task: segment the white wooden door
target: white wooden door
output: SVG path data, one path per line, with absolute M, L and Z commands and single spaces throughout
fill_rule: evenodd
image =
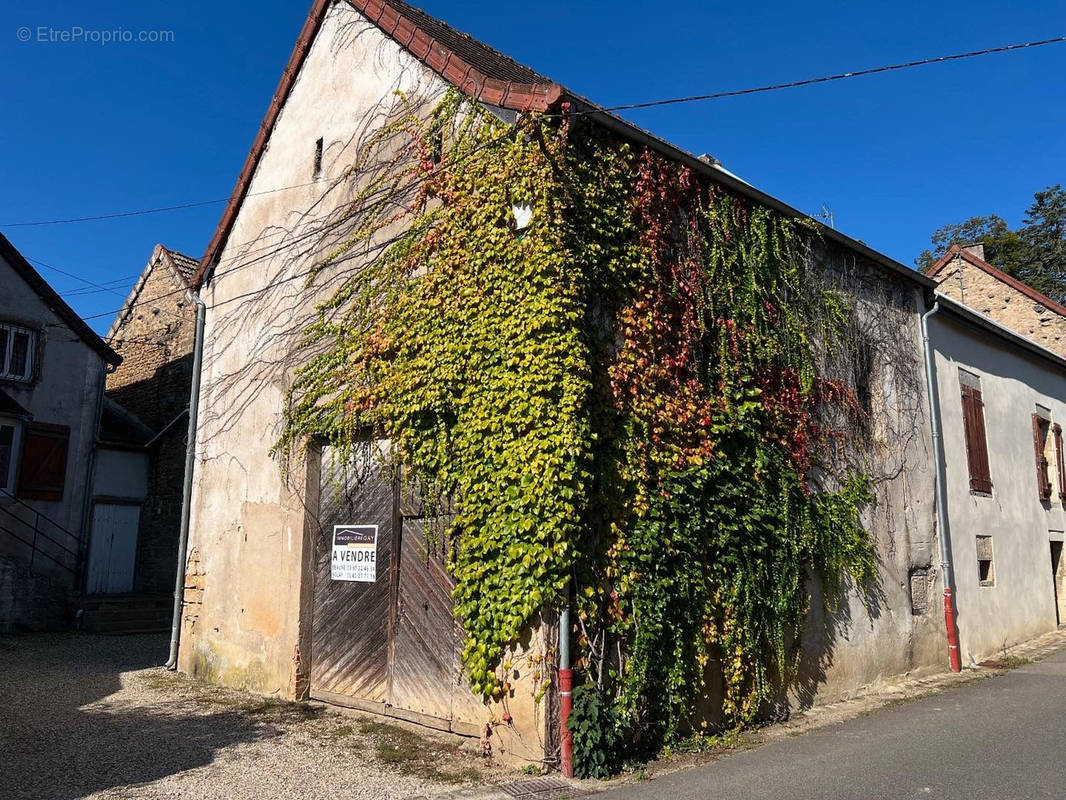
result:
M 94 506 L 87 580 L 87 594 L 114 594 L 132 591 L 140 512 L 140 505 L 98 503 Z

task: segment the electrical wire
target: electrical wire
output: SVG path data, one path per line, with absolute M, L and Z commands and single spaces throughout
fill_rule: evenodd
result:
M 617 105 L 578 111 L 574 115 L 644 109 L 686 103 L 742 96 L 794 88 L 953 61 L 1032 48 L 1066 42 L 1066 35 L 1053 38 L 1001 46 L 881 66 L 855 71 L 743 89 Z M 169 206 L 82 217 L 62 219 L 0 223 L 0 228 L 42 226 L 119 219 L 188 209 L 229 202 L 231 196 Z M 314 185 L 315 181 L 308 183 L 251 193 L 245 196 L 253 196 L 278 192 Z
M 0 223 L 0 228 L 27 227 L 65 224 L 111 220 L 183 210 L 230 202 L 232 195 L 228 197 L 197 201 L 169 206 L 71 218 L 47 220 Z M 255 196 L 269 194 L 314 185 L 316 181 L 251 193 L 245 196 Z
M 644 102 L 617 105 L 604 108 L 607 112 L 642 109 L 677 104 L 703 101 L 761 93 L 818 84 L 953 61 L 1066 42 L 1066 35 L 1053 38 L 1002 46 L 876 67 L 850 72 L 767 85 L 758 87 Z M 596 113 L 595 110 L 577 113 Z
M 440 166 L 407 184 L 404 188 L 408 190 L 415 188 L 426 181 L 460 165 L 481 150 L 486 148 L 514 135 L 514 128 L 507 128 L 498 135 L 480 143 L 464 153 L 457 159 Z M 263 260 L 273 256 L 312 236 L 322 235 L 327 229 L 313 229 L 276 246 L 269 246 L 267 251 L 251 259 L 213 273 L 215 279 L 249 267 Z M 316 264 L 304 272 L 278 279 L 258 289 L 241 296 L 243 297 L 267 291 L 278 284 L 311 274 L 319 266 Z M 139 303 L 149 304 L 186 290 L 177 289 L 146 300 L 138 300 Z M 122 308 L 82 317 L 86 321 L 111 316 L 123 310 Z M 371 200 L 389 190 L 385 187 L 363 198 L 363 203 Z M 332 225 L 337 226 L 348 221 L 348 217 L 342 217 Z M 330 191 L 342 184 L 331 186 Z M 320 202 L 326 195 L 315 201 Z

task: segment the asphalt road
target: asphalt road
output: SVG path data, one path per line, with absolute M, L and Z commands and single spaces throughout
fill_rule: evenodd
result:
M 675 800 L 711 800 L 808 799 L 815 800 L 929 798 L 960 800 L 1066 798 L 1066 650 L 1061 650 L 1041 662 L 1027 665 L 1007 674 L 748 751 L 702 766 L 608 792 L 604 800 L 647 800 L 654 797 Z

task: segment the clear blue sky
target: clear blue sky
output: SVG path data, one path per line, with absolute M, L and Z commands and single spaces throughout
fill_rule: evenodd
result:
M 227 197 L 310 5 L 310 0 L 185 0 L 168 4 L 109 0 L 28 4 L 4 0 L 0 21 L 0 74 L 4 74 L 0 131 L 0 229 L 25 255 L 96 282 L 127 278 L 116 293 L 71 294 L 71 305 L 85 317 L 115 310 L 158 241 L 199 258 L 221 214 L 221 205 L 121 220 L 19 228 L 10 223 L 94 215 Z M 1016 225 L 1035 191 L 1066 179 L 1066 43 L 1047 47 L 800 89 L 630 113 L 631 120 L 694 153 L 710 152 L 747 181 L 807 212 L 829 205 L 839 229 L 909 265 L 939 224 L 994 212 Z M 531 4 L 421 0 L 425 9 L 604 105 L 740 88 L 1066 34 L 1066 2 L 1019 2 L 735 3 L 541 0 Z M 37 27 L 174 31 L 172 44 L 36 42 Z M 76 280 L 40 266 L 40 271 L 63 294 L 85 287 Z M 21 25 L 34 31 L 31 42 L 17 41 Z M 111 321 L 106 317 L 90 321 L 103 332 Z

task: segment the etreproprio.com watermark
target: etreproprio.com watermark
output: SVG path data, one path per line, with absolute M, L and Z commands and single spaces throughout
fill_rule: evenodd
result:
M 138 30 L 121 27 L 106 29 L 77 26 L 57 27 L 43 26 L 21 26 L 16 31 L 17 41 L 29 43 L 85 43 L 102 45 L 113 44 L 146 43 L 172 43 L 175 39 L 174 31 L 166 30 Z

